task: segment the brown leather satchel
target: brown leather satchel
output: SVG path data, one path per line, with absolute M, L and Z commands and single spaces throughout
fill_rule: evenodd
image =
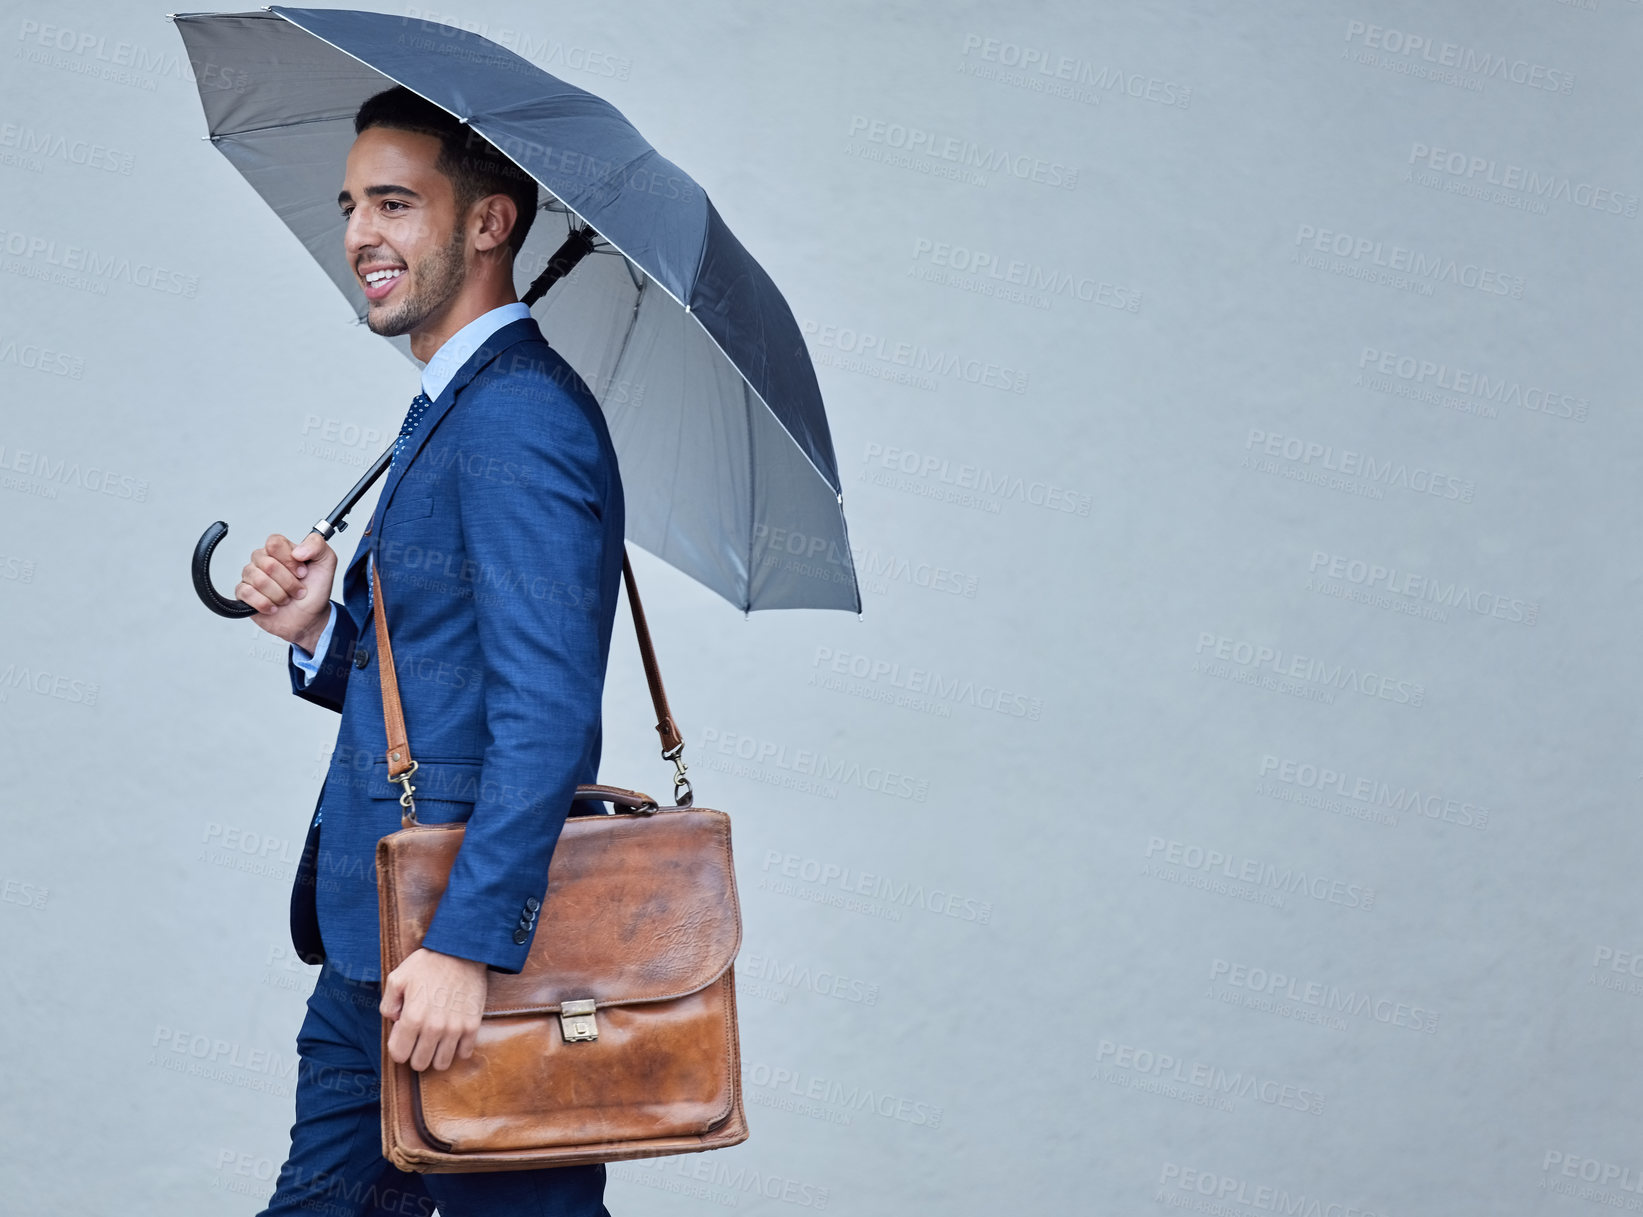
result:
M 675 806 L 662 808 L 648 795 L 614 786 L 578 786 L 575 801 L 609 803 L 620 811 L 567 817 L 552 856 L 537 932 L 523 970 L 515 975 L 492 972 L 475 1053 L 443 1070 L 415 1071 L 388 1056 L 389 1020 L 383 1019 L 382 1131 L 383 1155 L 401 1169 L 425 1172 L 512 1170 L 688 1153 L 737 1145 L 749 1136 L 743 1109 L 733 966 L 741 935 L 727 814 L 694 806 L 682 759 L 682 741 L 669 711 L 630 566 L 624 553 L 624 579 L 666 759 L 675 761 Z M 464 825 L 416 823 L 412 760 L 386 626 L 382 588 L 372 565 L 376 631 L 388 743 L 389 779 L 402 786 L 402 829 L 379 840 L 377 854 L 383 976 L 421 945 L 464 835 Z

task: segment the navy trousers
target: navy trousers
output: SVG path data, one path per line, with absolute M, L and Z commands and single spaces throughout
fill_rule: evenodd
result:
M 380 1115 L 381 1016 L 379 983 L 350 979 L 323 965 L 298 1036 L 299 1064 L 291 1152 L 278 1177 L 275 1192 L 262 1217 L 390 1217 L 530 1217 L 611 1217 L 602 1202 L 607 1168 L 597 1164 L 529 1170 L 448 1174 L 418 1174 L 401 1171 L 382 1157 Z

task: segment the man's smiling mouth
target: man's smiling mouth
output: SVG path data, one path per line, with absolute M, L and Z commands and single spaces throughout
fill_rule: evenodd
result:
M 364 272 L 361 276 L 364 284 L 366 297 L 373 301 L 384 298 L 405 273 L 406 267 L 385 267 Z

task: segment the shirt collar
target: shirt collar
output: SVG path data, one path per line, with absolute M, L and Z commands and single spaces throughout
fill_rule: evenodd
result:
M 435 352 L 423 369 L 421 375 L 422 392 L 431 400 L 437 400 L 455 374 L 488 339 L 505 325 L 531 316 L 528 306 L 521 302 L 513 302 L 488 311 L 458 330 Z

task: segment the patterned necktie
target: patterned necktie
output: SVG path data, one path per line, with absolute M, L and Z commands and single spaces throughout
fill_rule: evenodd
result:
M 390 473 L 432 402 L 425 393 L 419 392 L 410 404 L 394 447 L 394 454 L 389 467 Z
M 434 403 L 423 392 L 419 392 L 413 399 L 408 409 L 395 444 L 388 472 L 390 476 L 401 454 L 416 430 L 428 409 Z M 367 585 L 368 603 L 368 613 L 374 605 L 374 590 L 368 581 Z M 368 573 L 370 563 L 373 559 L 368 558 Z

